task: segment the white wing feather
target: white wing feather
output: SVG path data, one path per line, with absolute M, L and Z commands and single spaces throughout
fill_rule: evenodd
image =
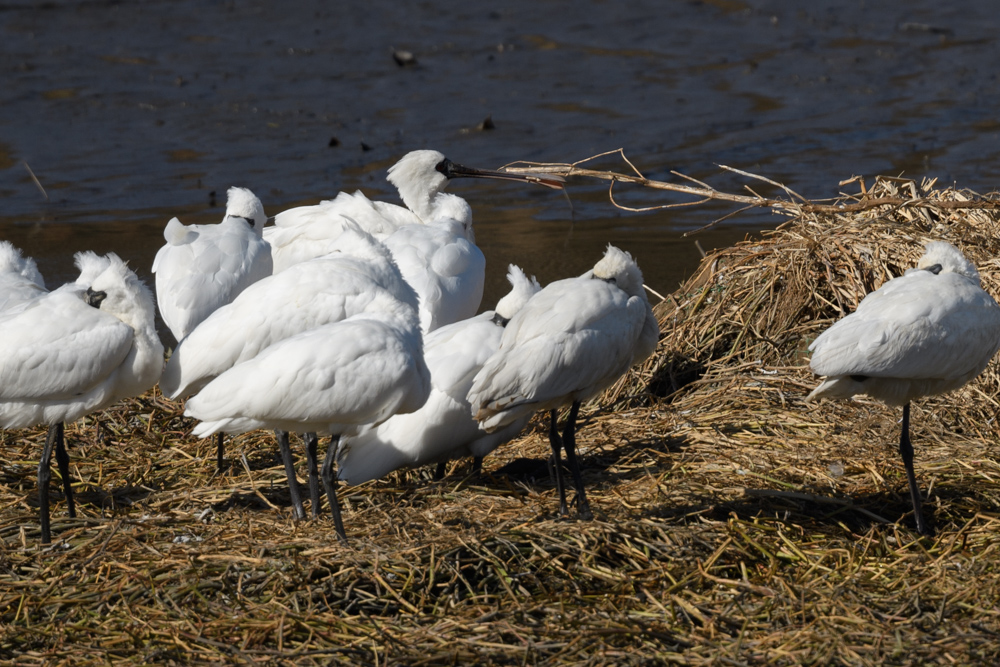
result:
M 649 304 L 637 297 L 629 297 L 619 289 L 600 280 L 575 278 L 550 284 L 530 300 L 512 319 L 505 330 L 498 352 L 488 360 L 476 378 L 469 397 L 477 416 L 489 431 L 538 410 L 560 405 L 570 400 L 584 400 L 597 394 L 628 369 L 636 359 L 637 343 L 643 335 Z
M 402 466 L 415 466 L 450 457 L 456 448 L 464 447 L 483 437 L 488 437 L 473 418 L 467 396 L 475 375 L 499 344 L 503 329 L 492 321 L 493 312 L 487 313 L 440 328 L 425 337 L 424 357 L 431 375 L 432 388 L 426 403 L 418 410 L 408 414 L 397 414 L 381 424 L 352 437 L 342 438 L 338 452 L 338 476 L 349 483 L 356 484 L 381 477 Z
M 999 341 L 1000 309 L 992 299 L 967 277 L 952 273 L 935 275 L 927 271 L 919 271 L 895 279 L 866 297 L 855 312 L 836 323 L 817 338 L 809 348 L 813 353 L 810 365 L 815 374 L 829 376 L 853 375 L 907 379 L 945 379 L 961 377 L 982 368 L 995 352 Z
M 272 273 L 272 262 L 269 245 L 240 219 L 229 218 L 223 222 L 215 225 L 193 225 L 187 228 L 187 237 L 176 237 L 177 245 L 169 243 L 158 251 L 154 264 L 157 299 L 162 317 L 177 340 L 181 340 L 212 312 L 231 301 L 248 286 Z
M 403 276 L 420 297 L 420 313 L 422 330 L 426 333 L 445 325 L 472 317 L 478 309 L 481 302 L 485 280 L 485 257 L 480 249 L 452 227 L 462 227 L 457 222 L 453 225 L 410 225 L 399 229 L 385 240 Z
M 398 331 L 374 319 L 358 318 L 324 326 L 282 341 L 268 348 L 255 358 L 236 366 L 218 377 L 188 401 L 186 414 L 206 422 L 194 432 L 203 437 L 217 430 L 244 430 L 244 426 L 278 428 L 293 431 L 338 432 L 364 424 L 381 422 L 397 411 L 413 411 L 423 404 L 429 391 L 428 374 L 422 360 L 419 335 L 400 335 Z
M 240 294 L 232 303 L 218 309 L 178 345 L 161 378 L 161 388 L 166 396 L 175 397 L 190 394 L 238 363 L 252 358 L 272 344 L 302 332 L 361 313 L 381 295 L 388 294 L 383 281 L 364 261 L 339 255 L 298 264 L 283 272 L 259 281 Z

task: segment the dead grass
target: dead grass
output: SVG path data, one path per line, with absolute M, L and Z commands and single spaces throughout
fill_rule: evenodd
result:
M 873 288 L 912 265 L 929 238 L 953 241 L 980 267 L 987 290 L 1000 294 L 1000 222 L 992 207 L 921 207 L 897 202 L 979 200 L 975 193 L 883 179 L 845 204 L 890 197 L 895 203 L 835 213 L 800 208 L 775 232 L 708 256 L 698 273 L 659 308 L 664 334 L 656 356 L 591 406 L 578 438 L 596 521 L 561 520 L 543 461 L 548 445 L 541 423 L 486 462 L 486 477 L 466 478 L 459 462 L 442 482 L 431 482 L 426 471 L 397 472 L 382 481 L 342 490 L 350 547 L 338 545 L 330 519 L 294 523 L 273 437 L 255 433 L 235 439 L 228 447 L 229 471 L 215 476 L 213 444 L 191 439 L 179 407 L 152 393 L 99 415 L 66 428 L 81 518 L 69 521 L 58 501 L 53 511 L 54 546 L 39 550 L 35 472 L 43 430 L 4 432 L 0 492 L 0 660 L 20 664 L 586 664 L 855 664 L 996 663 L 1000 655 L 1000 465 L 996 449 L 997 367 L 957 393 L 920 402 L 912 409 L 916 465 L 934 538 L 919 538 L 912 530 L 906 482 L 895 446 L 898 414 L 873 401 L 802 403 L 815 381 L 804 365 L 804 347 Z

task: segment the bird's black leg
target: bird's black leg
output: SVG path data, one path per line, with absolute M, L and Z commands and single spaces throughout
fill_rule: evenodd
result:
M 321 471 L 321 475 L 334 521 L 337 534 L 341 541 L 346 544 L 347 539 L 336 494 L 336 480 L 333 474 L 333 466 L 339 441 L 339 436 L 333 436 L 328 446 L 323 466 Z
M 481 475 L 482 469 L 483 457 L 475 456 L 473 457 L 472 472 L 473 475 Z
M 562 438 L 563 446 L 576 488 L 577 494 L 576 500 L 579 517 L 586 519 L 591 519 L 592 515 L 586 495 L 583 481 L 575 451 L 575 424 L 580 406 L 580 401 L 574 401 L 571 407 L 570 412 Z
M 61 423 L 50 425 L 46 440 L 40 459 L 37 478 L 39 497 L 39 506 L 41 537 L 42 545 L 51 543 L 50 521 L 49 486 L 51 476 L 50 463 L 53 449 L 62 425 Z
M 565 516 L 568 512 L 564 483 L 562 478 L 560 449 L 562 448 L 562 441 L 558 432 L 557 425 L 557 420 L 558 414 L 557 410 L 550 410 L 550 429 L 549 434 L 552 453 L 552 463 L 556 485 L 560 500 L 560 515 Z
M 319 517 L 319 510 L 321 502 L 319 487 L 319 476 L 317 455 L 318 437 L 316 433 L 307 433 L 303 435 L 306 447 L 309 479 L 309 488 L 312 508 L 311 513 L 313 518 Z
M 433 477 L 433 481 L 438 481 L 442 479 L 445 475 L 447 461 L 442 461 L 437 464 Z
M 76 513 L 70 477 L 69 456 L 65 446 L 64 437 L 64 424 L 60 422 L 52 427 L 56 429 L 57 433 L 55 445 L 55 456 L 62 479 L 68 514 L 71 518 L 76 518 Z
M 217 435 L 217 472 L 222 473 L 224 469 L 224 465 L 225 461 L 224 456 L 224 433 L 220 431 Z
M 918 488 L 913 465 L 913 450 L 909 435 L 909 422 L 910 404 L 906 403 L 903 408 L 902 427 L 899 446 L 899 451 L 902 456 L 907 475 L 917 529 L 917 533 L 928 536 L 929 532 L 922 516 L 920 492 Z
M 290 448 L 288 431 L 275 430 L 275 432 L 285 469 L 289 487 L 289 491 L 294 513 L 296 519 L 304 519 L 305 515 L 295 471 L 294 462 Z

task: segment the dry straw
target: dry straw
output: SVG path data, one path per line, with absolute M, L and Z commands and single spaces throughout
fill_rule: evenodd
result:
M 343 492 L 350 546 L 339 545 L 330 520 L 293 522 L 276 447 L 268 434 L 242 435 L 227 449 L 232 467 L 215 475 L 213 443 L 192 439 L 180 407 L 154 392 L 66 428 L 81 516 L 70 521 L 58 502 L 53 511 L 53 547 L 39 549 L 34 476 L 43 430 L 4 431 L 0 507 L 0 660 L 21 665 L 159 664 L 350 665 L 418 664 L 855 664 L 996 663 L 1000 653 L 1000 467 L 996 457 L 998 376 L 994 365 L 966 389 L 914 405 L 916 464 L 935 538 L 918 538 L 911 529 L 906 484 L 895 447 L 894 412 L 873 401 L 804 404 L 801 399 L 816 382 L 805 366 L 805 347 L 829 323 L 853 309 L 863 295 L 913 264 L 928 239 L 956 243 L 980 269 L 989 292 L 1000 293 L 1000 225 L 993 198 L 928 182 L 880 179 L 837 202 L 814 204 L 789 195 L 768 205 L 787 218 L 773 233 L 709 255 L 693 277 L 658 307 L 664 335 L 655 356 L 592 405 L 578 436 L 596 521 L 560 520 L 544 461 L 548 445 L 540 423 L 486 461 L 486 477 L 465 477 L 466 463 L 455 463 L 444 481 L 431 483 L 425 471 L 406 471 Z

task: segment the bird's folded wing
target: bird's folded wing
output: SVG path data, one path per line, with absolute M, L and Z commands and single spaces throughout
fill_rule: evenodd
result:
M 64 294 L 56 298 L 44 298 L 34 307 L 20 312 L 14 317 L 0 320 L 0 337 L 3 341 L 0 351 L 0 400 L 59 400 L 81 395 L 108 377 L 123 361 L 132 347 L 133 330 L 119 320 L 85 304 L 73 295 Z
M 188 402 L 188 414 L 205 421 L 234 417 L 245 417 L 265 421 L 281 420 L 301 423 L 334 422 L 349 420 L 361 423 L 382 421 L 384 409 L 400 399 L 399 383 L 405 381 L 410 361 L 401 346 L 379 324 L 363 321 L 329 325 L 289 338 L 270 347 L 253 359 L 240 364 L 218 377 Z
M 464 401 L 474 376 L 498 346 L 503 329 L 492 322 L 490 318 L 479 315 L 474 318 L 454 323 L 437 329 L 424 337 L 424 359 L 431 372 L 431 380 L 434 388 L 454 396 L 458 399 Z
M 532 309 L 529 313 L 537 316 L 519 328 L 510 341 L 507 336 L 514 319 L 505 331 L 499 351 L 486 362 L 470 393 L 470 401 L 486 415 L 518 407 L 541 403 L 573 393 L 582 392 L 588 395 L 601 390 L 630 367 L 634 356 L 635 345 L 645 321 L 646 310 L 638 301 L 630 307 L 628 298 L 621 298 L 618 306 L 591 312 L 590 317 L 560 318 L 553 315 L 556 309 Z M 547 329 L 544 320 L 551 320 Z
M 477 269 L 483 270 L 485 266 L 485 259 L 481 251 L 475 246 L 462 238 L 457 238 L 447 243 L 434 251 L 430 259 L 430 266 L 436 274 L 445 277 L 451 277 L 458 276 Z
M 176 349 L 161 379 L 161 385 L 168 396 L 179 396 L 226 371 L 235 364 L 254 357 L 268 346 L 302 332 L 332 322 L 339 321 L 361 312 L 380 291 L 357 261 L 347 258 L 316 260 L 291 267 L 287 270 L 253 284 L 245 290 L 231 303 L 221 307 L 208 316 Z
M 863 301 L 857 312 L 836 323 L 813 342 L 811 368 L 817 374 L 826 376 L 859 375 L 878 377 L 948 379 L 962 377 L 985 365 L 996 350 L 999 341 L 1000 310 L 990 297 L 978 289 L 966 289 L 961 285 L 936 299 L 918 298 L 914 291 L 898 289 L 888 295 L 873 293 Z M 930 274 L 923 282 L 944 287 L 949 285 L 940 278 Z

